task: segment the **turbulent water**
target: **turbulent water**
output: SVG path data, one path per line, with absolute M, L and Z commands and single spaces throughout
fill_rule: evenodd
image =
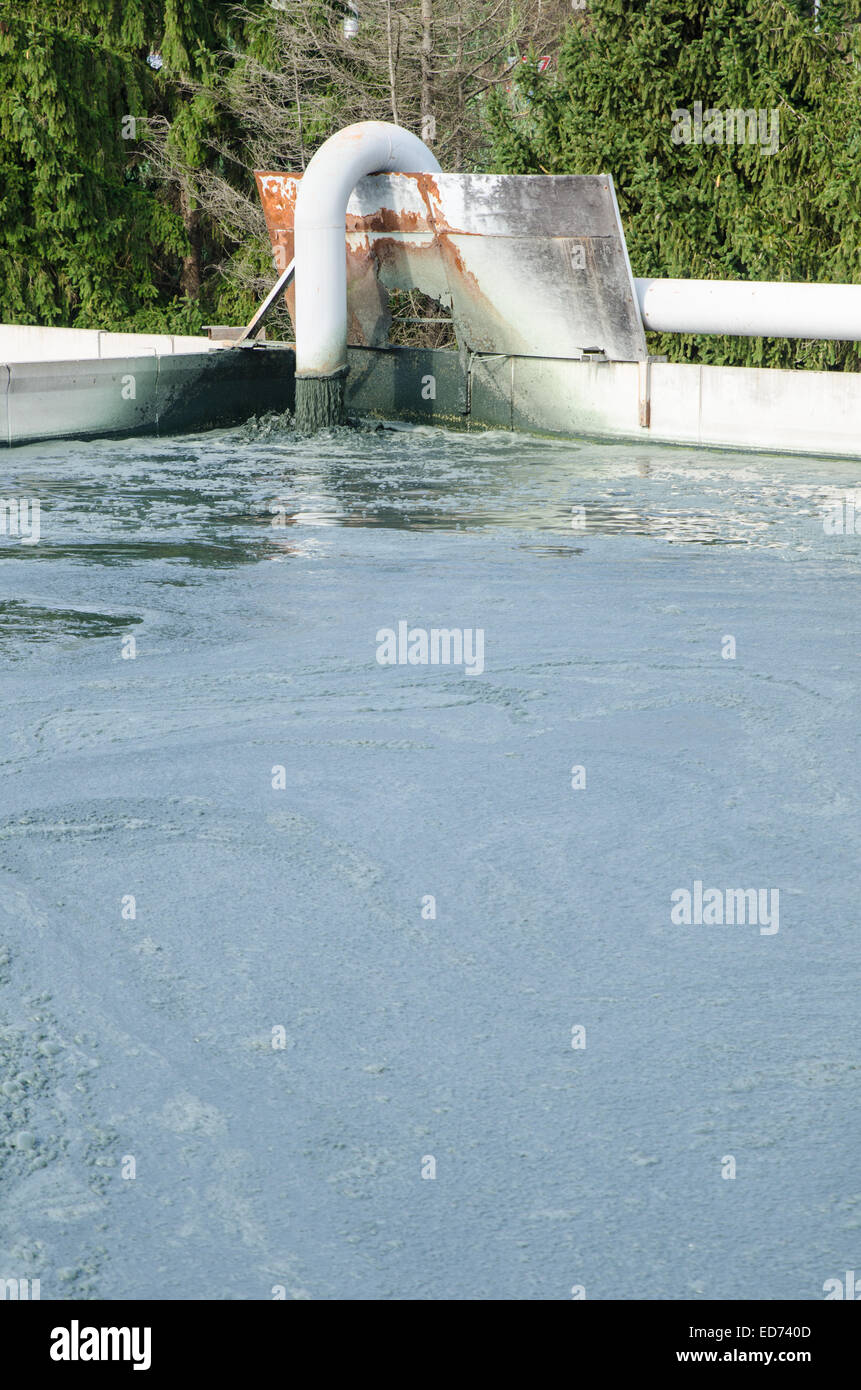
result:
M 0 863 L 0 1278 L 40 1278 L 42 1298 L 397 1299 L 719 1298 L 812 1299 L 861 1260 L 861 1183 L 857 1170 L 859 536 L 825 534 L 822 511 L 861 487 L 859 464 L 412 429 L 340 429 L 310 438 L 267 420 L 235 430 L 174 439 L 33 446 L 4 454 L 4 496 L 41 502 L 39 543 L 0 535 L 1 756 Z M 695 886 L 779 891 L 779 925 L 673 921 L 673 894 Z M 380 632 L 482 631 L 484 666 L 380 663 Z
M 344 423 L 344 393 L 346 372 L 336 376 L 321 378 L 296 378 L 295 399 L 296 410 L 295 419 L 297 427 L 309 433 Z

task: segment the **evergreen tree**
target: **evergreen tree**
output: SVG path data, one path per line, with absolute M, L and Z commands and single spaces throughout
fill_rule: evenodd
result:
M 215 69 L 215 54 L 229 32 L 229 7 L 193 0 L 21 0 L 0 8 L 0 224 L 4 253 L 0 266 L 0 320 L 83 327 L 198 328 L 202 311 L 189 299 L 199 290 L 202 241 L 193 206 L 178 190 L 167 191 L 151 176 L 145 136 L 150 118 L 170 115 L 174 138 L 190 160 L 200 155 L 200 136 L 212 112 L 200 90 L 189 96 L 184 85 L 191 80 L 203 87 Z
M 253 175 L 253 169 L 301 170 L 322 142 L 344 126 L 364 120 L 394 121 L 426 139 L 446 169 L 481 168 L 484 163 L 483 93 L 495 83 L 511 82 L 505 57 L 525 51 L 531 39 L 542 46 L 563 30 L 568 0 L 352 0 L 275 0 L 263 7 L 244 6 L 237 16 L 242 25 L 242 49 L 222 59 L 216 76 L 187 90 L 210 105 L 199 147 L 177 141 L 178 122 L 161 124 L 155 157 L 162 178 L 200 208 L 219 235 L 225 253 L 218 268 L 221 284 L 217 312 L 222 323 L 245 320 L 272 282 L 272 256 Z M 268 332 L 291 331 L 286 314 L 275 311 Z M 422 307 L 414 297 L 395 295 L 409 317 Z M 427 329 L 397 329 L 410 339 L 427 339 Z
M 823 0 L 815 21 L 812 5 L 781 0 L 720 0 L 681 8 L 672 0 L 590 0 L 590 8 L 576 13 L 562 48 L 557 82 L 538 74 L 534 66 L 518 77 L 518 99 L 490 98 L 494 169 L 507 172 L 610 173 L 614 179 L 635 276 L 861 283 L 861 221 L 857 186 L 861 133 L 858 0 Z M 857 345 L 655 334 L 649 346 L 679 360 L 782 366 L 861 367 Z M 706 125 L 685 144 L 677 110 L 695 111 L 695 102 L 722 112 L 761 110 L 767 115 L 767 138 L 741 144 L 706 140 Z M 778 147 L 770 137 L 772 111 L 779 117 Z

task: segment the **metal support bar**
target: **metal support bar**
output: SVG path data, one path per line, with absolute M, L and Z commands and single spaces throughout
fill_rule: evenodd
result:
M 638 362 L 639 408 L 639 427 L 646 429 L 650 428 L 651 422 L 651 356 L 644 361 Z
M 278 299 L 285 290 L 293 278 L 295 271 L 295 259 L 290 262 L 240 335 L 234 340 L 237 345 L 245 342 L 258 331 L 270 314 Z

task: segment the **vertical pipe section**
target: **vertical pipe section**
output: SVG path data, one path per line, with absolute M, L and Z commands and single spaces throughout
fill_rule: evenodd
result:
M 342 417 L 344 380 L 347 368 L 346 235 L 346 207 L 357 181 L 370 174 L 385 172 L 441 172 L 437 159 L 416 135 L 398 126 L 383 122 L 362 122 L 343 129 L 324 143 L 311 160 L 299 184 L 294 217 L 296 368 L 296 425 L 309 431 L 339 422 Z

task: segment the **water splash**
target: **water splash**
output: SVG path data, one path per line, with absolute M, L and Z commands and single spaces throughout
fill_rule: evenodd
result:
M 343 423 L 345 373 L 323 378 L 296 377 L 296 424 L 298 429 L 308 433 Z

